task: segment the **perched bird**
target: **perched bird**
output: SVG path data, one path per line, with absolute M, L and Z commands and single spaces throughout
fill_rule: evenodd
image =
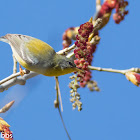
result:
M 44 42 L 40 40 L 29 36 L 17 34 L 7 34 L 7 35 L 0 37 L 0 41 L 2 41 L 8 43 L 11 47 L 13 54 L 20 65 L 21 65 L 28 70 L 33 71 L 46 76 L 58 76 L 67 74 L 79 70 L 74 63 L 75 62 L 71 59 L 61 55 L 57 54 L 51 46 Z

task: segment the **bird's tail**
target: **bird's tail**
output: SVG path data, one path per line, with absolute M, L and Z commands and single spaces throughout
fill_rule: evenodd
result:
M 0 37 L 0 41 L 7 43 L 9 43 L 9 40 L 6 39 L 5 36 L 1 36 L 3 37 Z

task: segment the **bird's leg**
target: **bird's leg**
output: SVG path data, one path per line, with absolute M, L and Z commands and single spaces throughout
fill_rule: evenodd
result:
M 13 67 L 13 74 L 17 73 L 17 61 L 13 53 L 13 64 L 14 62 Z
M 58 108 L 59 108 L 59 102 L 60 100 L 61 110 L 63 113 L 63 108 L 61 96 L 59 85 L 58 77 L 55 77 L 56 83 L 56 99 L 54 103 L 55 107 Z
M 13 74 L 17 73 L 17 61 L 13 53 L 13 64 L 14 62 L 13 67 Z M 25 69 L 25 72 L 23 71 L 19 63 L 19 67 L 20 75 L 23 76 L 25 74 L 29 74 L 31 72 L 29 70 Z
M 19 66 L 20 75 L 22 76 L 26 73 L 22 70 L 20 63 Z

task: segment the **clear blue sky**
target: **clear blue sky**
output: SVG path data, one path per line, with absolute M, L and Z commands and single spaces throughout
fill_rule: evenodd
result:
M 101 92 L 89 92 L 87 88 L 79 90 L 82 98 L 83 105 L 83 109 L 80 113 L 76 110 L 72 110 L 72 106 L 69 100 L 70 96 L 68 85 L 69 81 L 68 77 L 71 75 L 60 76 L 60 85 L 64 109 L 63 116 L 68 130 L 73 140 L 140 140 L 140 88 L 135 86 L 126 80 L 126 78 L 122 75 L 95 71 L 93 74 L 93 78 L 98 82 Z M 29 35 L 40 39 L 53 46 L 56 51 L 60 50 L 62 47 L 62 34 L 68 27 L 77 26 L 89 20 L 89 19 L 95 12 L 95 0 L 83 0 L 85 1 L 77 0 L 60 0 L 62 1 L 55 0 L 51 1 L 47 0 L 26 0 L 22 1 L 16 0 L 2 0 L 0 6 L 0 37 L 8 33 L 15 33 Z M 55 109 L 53 104 L 55 97 L 54 78 L 46 77 L 41 75 L 32 79 L 28 80 L 25 86 L 16 85 L 3 93 L 0 94 L 0 107 L 9 101 L 15 99 L 16 102 L 12 109 L 7 113 L 1 116 L 11 125 L 11 130 L 13 131 L 15 140 L 42 140 L 40 139 L 49 140 L 66 140 L 67 137 L 62 125 L 57 109 Z M 125 69 L 133 67 L 140 67 L 139 56 L 140 58 L 139 31 L 140 27 L 139 9 L 140 1 L 130 1 L 128 8 L 129 9 L 129 13 L 125 20 L 118 25 L 115 24 L 112 18 L 107 26 L 100 31 L 101 40 L 96 51 L 93 64 L 95 66 L 99 66 L 108 68 L 110 67 L 118 69 Z M 1 64 L 0 73 L 0 79 L 3 79 L 12 73 L 12 53 L 8 44 L 0 42 L 0 60 Z

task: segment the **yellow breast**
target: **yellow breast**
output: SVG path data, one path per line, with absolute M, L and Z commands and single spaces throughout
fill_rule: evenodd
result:
M 46 70 L 46 72 L 42 75 L 49 76 L 58 76 L 68 74 L 73 72 L 76 70 L 73 68 L 68 68 L 63 70 L 61 69 L 54 69 Z

